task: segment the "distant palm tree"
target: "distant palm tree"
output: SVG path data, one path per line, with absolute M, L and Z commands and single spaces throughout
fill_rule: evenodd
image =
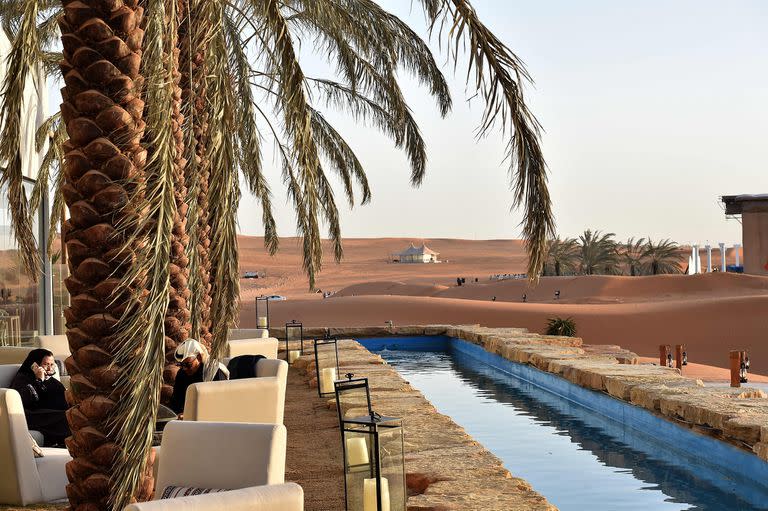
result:
M 616 234 L 612 233 L 603 234 L 599 230 L 594 232 L 588 229 L 579 237 L 581 246 L 581 272 L 587 275 L 600 274 L 614 274 L 618 273 L 618 266 L 619 258 L 617 250 L 617 245 L 613 238 Z
M 640 275 L 643 261 L 643 257 L 645 253 L 645 238 L 640 238 L 637 240 L 632 236 L 623 246 L 623 251 L 620 255 L 628 267 L 631 276 L 635 276 Z
M 548 241 L 547 256 L 545 263 L 545 275 L 551 269 L 555 276 L 560 276 L 566 273 L 574 273 L 578 267 L 579 253 L 579 244 L 575 238 L 571 238 L 561 239 L 559 236 L 554 239 Z
M 681 266 L 684 256 L 681 252 L 677 243 L 668 239 L 665 239 L 655 243 L 649 238 L 643 253 L 643 264 L 644 272 L 651 275 L 666 274 L 679 274 L 684 271 Z

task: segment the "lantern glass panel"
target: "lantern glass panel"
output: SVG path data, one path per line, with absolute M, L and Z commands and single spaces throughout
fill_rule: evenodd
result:
M 320 397 L 333 395 L 335 391 L 334 383 L 339 377 L 337 341 L 335 338 L 315 340 L 314 349 L 318 387 Z
M 285 344 L 284 348 L 285 352 L 285 360 L 291 365 L 299 356 L 304 354 L 303 344 L 303 325 L 299 322 L 294 321 L 285 324 Z
M 365 419 L 346 421 L 342 423 L 344 453 L 345 457 L 345 475 L 346 507 L 347 511 L 405 511 L 406 493 L 403 451 L 402 425 L 400 419 L 383 417 L 373 420 L 369 417 Z M 381 482 L 378 495 L 379 480 Z
M 372 413 L 370 399 L 370 395 L 367 378 L 346 378 L 348 379 L 336 381 L 335 386 L 337 407 L 340 423 L 345 420 L 355 418 L 363 418 L 370 417 Z
M 257 328 L 262 329 L 269 329 L 269 298 L 266 296 L 261 296 L 256 298 L 255 306 L 256 312 Z

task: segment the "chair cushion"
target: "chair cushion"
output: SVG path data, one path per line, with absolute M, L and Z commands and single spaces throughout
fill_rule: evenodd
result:
M 67 449 L 59 448 L 49 448 L 43 447 L 42 450 L 45 457 L 35 458 L 35 461 L 39 475 L 44 501 L 50 501 L 68 498 L 65 489 L 68 482 L 65 465 L 72 459 Z
M 178 486 L 171 485 L 164 488 L 159 498 L 160 499 L 167 499 L 212 493 L 216 493 L 229 490 L 221 489 L 201 488 Z

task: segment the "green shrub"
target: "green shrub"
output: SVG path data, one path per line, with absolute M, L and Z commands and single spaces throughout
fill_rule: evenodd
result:
M 565 318 L 555 317 L 548 320 L 546 335 L 551 335 L 572 337 L 576 336 L 577 331 L 575 322 L 572 317 Z

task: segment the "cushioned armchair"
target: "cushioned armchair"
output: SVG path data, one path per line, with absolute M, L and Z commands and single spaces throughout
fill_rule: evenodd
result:
M 284 484 L 286 440 L 286 431 L 284 425 L 173 421 L 165 429 L 162 442 L 162 460 L 157 473 L 155 501 L 127 506 L 126 511 L 170 511 L 206 509 L 228 511 L 265 511 L 270 510 L 303 511 L 303 492 L 297 484 Z M 162 500 L 158 500 L 165 489 L 172 486 L 177 487 L 234 490 L 230 491 Z
M 0 388 L 0 504 L 25 505 L 67 498 L 65 488 L 68 483 L 64 465 L 72 459 L 66 449 L 52 448 L 41 448 L 45 457 L 35 458 L 32 449 L 21 397 L 14 389 Z M 0 386 L 7 387 L 18 369 L 18 365 L 0 365 Z M 42 444 L 42 437 L 38 434 L 38 439 Z
M 66 335 L 39 335 L 36 342 L 38 347 L 50 350 L 56 359 L 65 360 L 71 355 L 67 337 Z
M 269 359 L 276 359 L 278 351 L 278 339 L 268 337 L 264 338 L 244 338 L 234 339 L 230 337 L 228 344 L 228 350 L 227 357 L 232 358 L 242 355 L 262 355 Z
M 269 329 L 262 329 L 259 328 L 255 329 L 229 329 L 229 340 L 250 339 L 270 338 Z
M 193 384 L 187 390 L 185 400 L 184 421 L 208 421 L 283 424 L 287 369 L 287 362 L 280 360 L 261 359 L 257 364 L 256 369 L 257 378 L 207 382 Z

